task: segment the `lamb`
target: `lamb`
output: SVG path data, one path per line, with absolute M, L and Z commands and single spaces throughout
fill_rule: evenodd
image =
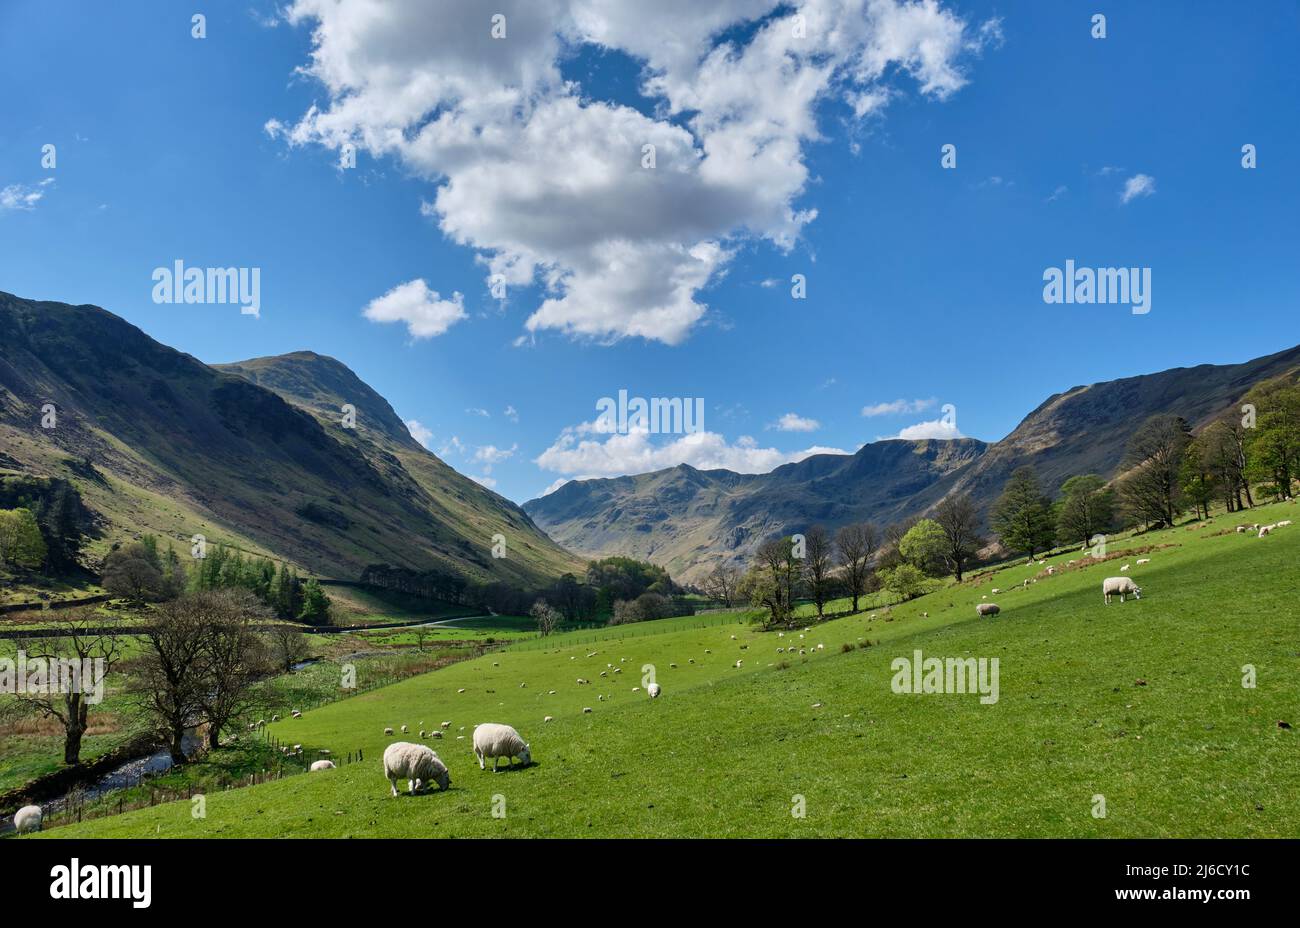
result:
M 18 810 L 14 817 L 14 825 L 18 834 L 40 831 L 42 826 L 43 811 L 39 805 L 27 805 Z
M 992 603 L 981 603 L 976 605 L 977 615 L 981 617 L 988 616 L 998 615 L 1000 611 L 999 605 Z
M 1292 520 L 1281 520 L 1275 524 L 1275 527 L 1284 527 L 1288 526 L 1292 524 Z
M 588 714 L 592 713 L 592 708 L 590 707 L 584 707 L 582 711 L 584 714 Z
M 443 732 L 440 730 L 433 730 L 428 733 L 434 738 L 437 739 L 441 739 L 443 736 Z
M 1136 562 L 1137 565 L 1141 565 L 1145 564 L 1150 563 L 1151 558 L 1139 558 Z
M 384 732 L 385 736 L 390 736 L 394 734 L 393 728 L 389 727 L 385 727 Z
M 310 765 L 309 772 L 316 772 L 331 769 L 335 769 L 336 765 L 331 760 L 317 760 Z
M 431 782 L 436 782 L 442 791 L 448 790 L 450 783 L 449 771 L 433 750 L 427 746 L 406 742 L 396 742 L 386 749 L 383 756 L 384 775 L 390 782 L 393 797 L 398 797 L 397 780 L 405 777 L 408 781 L 408 792 L 413 794 Z
M 476 726 L 473 735 L 474 754 L 478 757 L 481 769 L 485 769 L 485 758 L 494 759 L 494 773 L 498 768 L 500 757 L 506 757 L 510 766 L 514 766 L 514 757 L 519 757 L 523 766 L 527 766 L 532 762 L 529 746 L 514 728 L 508 725 L 495 723 L 487 723 Z
M 451 721 L 443 721 L 440 725 L 441 728 L 445 730 L 451 726 Z
M 1140 600 L 1140 589 L 1131 578 L 1123 577 L 1110 577 L 1103 581 L 1104 604 L 1110 604 L 1112 595 L 1120 595 L 1121 602 L 1125 602 L 1125 596 L 1130 594 Z
M 400 726 L 400 731 L 404 734 L 408 733 L 409 730 L 407 725 L 404 724 Z
M 1127 572 L 1130 568 L 1131 564 L 1125 564 L 1120 568 L 1121 572 Z
M 1264 537 L 1276 529 L 1277 525 L 1273 524 L 1271 525 L 1263 525 L 1259 527 L 1258 536 L 1256 537 Z
M 646 686 L 646 691 L 650 698 L 656 698 L 660 695 L 661 691 L 660 685 L 656 683 L 651 683 Z
M 992 595 L 998 595 L 1003 591 L 997 588 L 995 588 L 991 590 Z
M 548 723 L 552 721 L 553 721 L 553 716 L 544 716 L 544 723 Z

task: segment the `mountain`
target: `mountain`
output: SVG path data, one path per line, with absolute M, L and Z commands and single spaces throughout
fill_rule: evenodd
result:
M 214 368 L 162 344 L 100 307 L 30 301 L 0 292 L 0 469 L 72 479 L 101 524 L 99 549 L 131 533 L 147 531 L 187 541 L 193 534 L 284 558 L 322 576 L 355 580 L 366 566 L 377 563 L 531 585 L 582 565 L 543 534 L 519 507 L 453 470 L 413 440 L 388 403 L 340 362 L 306 352 Z M 356 428 L 343 428 L 340 408 L 345 401 L 357 407 Z M 506 536 L 507 557 L 495 560 L 490 554 L 494 533 Z M 51 403 L 57 412 L 53 428 L 42 428 L 42 408 Z
M 1112 478 L 1120 467 L 1128 437 L 1146 418 L 1157 413 L 1175 413 L 1198 427 L 1232 405 L 1255 383 L 1300 368 L 1300 346 L 1269 356 L 1235 365 L 1203 365 L 1076 387 L 1047 399 L 1002 440 L 991 445 L 971 439 L 915 441 L 888 440 L 865 445 L 853 455 L 817 455 L 766 474 L 744 475 L 724 470 L 699 471 L 685 466 L 630 477 L 571 481 L 549 495 L 524 503 L 524 508 L 544 531 L 568 549 L 589 556 L 620 554 L 644 558 L 666 567 L 676 577 L 696 581 L 720 561 L 742 562 L 764 538 L 821 523 L 832 528 L 850 521 L 868 520 L 883 524 L 923 514 L 950 492 L 969 492 L 986 514 L 1015 468 L 1032 464 L 1048 490 L 1054 493 L 1069 476 L 1091 472 Z

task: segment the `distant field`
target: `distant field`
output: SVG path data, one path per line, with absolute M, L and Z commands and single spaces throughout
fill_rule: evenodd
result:
M 1297 590 L 1300 527 L 1264 539 L 1216 532 L 1234 519 L 1222 516 L 1208 529 L 1175 529 L 1112 542 L 1112 548 L 1166 544 L 1128 572 L 1145 589 L 1141 601 L 1103 606 L 1100 579 L 1119 572 L 1121 560 L 1039 577 L 1040 567 L 1010 567 L 976 585 L 951 586 L 868 620 L 868 613 L 777 636 L 738 620 L 704 629 L 654 623 L 656 634 L 609 636 L 601 645 L 559 636 L 536 648 L 519 645 L 321 708 L 271 727 L 276 737 L 338 752 L 365 750 L 366 763 L 209 796 L 207 820 L 193 820 L 187 804 L 171 804 L 46 832 L 53 836 L 632 836 L 1300 836 L 1300 781 L 1295 728 L 1300 697 Z M 391 799 L 379 768 L 387 726 L 433 727 L 446 719 L 453 724 L 437 749 L 452 771 L 450 792 Z M 999 658 L 1001 693 L 993 706 L 971 695 L 901 695 L 891 691 L 892 662 L 919 649 L 929 656 Z M 472 726 L 485 720 L 513 723 L 531 740 L 534 766 L 496 775 L 479 770 L 469 749 Z M 665 690 L 656 702 L 635 691 L 648 664 Z M 976 619 L 974 605 L 988 597 L 1004 609 L 995 619 Z M 1292 516 L 1294 505 L 1251 512 L 1251 521 Z M 1038 583 L 993 597 L 990 589 L 1037 577 Z M 506 818 L 491 816 L 495 795 L 506 797 Z M 1241 685 L 1247 664 L 1258 674 L 1254 689 Z M 810 649 L 804 656 L 776 653 L 799 643 Z M 1093 817 L 1103 796 L 1106 817 Z

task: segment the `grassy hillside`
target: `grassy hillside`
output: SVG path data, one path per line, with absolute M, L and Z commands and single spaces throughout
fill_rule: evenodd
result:
M 1212 523 L 1112 541 L 1111 552 L 1152 545 L 1151 562 L 1128 572 L 1145 589 L 1142 600 L 1102 605 L 1101 581 L 1135 556 L 1046 576 L 1038 565 L 1011 567 L 975 583 L 951 586 L 900 607 L 838 620 L 780 637 L 743 624 L 687 629 L 682 622 L 594 644 L 551 642 L 546 647 L 493 654 L 336 703 L 273 727 L 276 737 L 339 753 L 365 749 L 366 762 L 209 797 L 206 820 L 193 820 L 185 802 L 48 831 L 46 836 L 831 836 L 1295 836 L 1300 834 L 1300 770 L 1294 725 L 1300 725 L 1300 657 L 1296 601 L 1300 524 L 1263 539 L 1231 532 L 1232 516 Z M 450 719 L 449 738 L 435 746 L 452 771 L 451 791 L 392 799 L 380 771 L 385 726 L 434 727 Z M 892 661 L 919 648 L 926 656 L 1000 659 L 1000 699 L 990 706 L 969 695 L 899 695 L 891 691 Z M 496 775 L 479 770 L 470 753 L 471 727 L 484 720 L 514 723 L 531 741 L 535 765 Z M 656 702 L 637 692 L 644 664 L 652 664 L 665 691 Z M 1295 518 L 1300 508 L 1293 504 L 1255 509 L 1250 521 Z M 976 619 L 974 605 L 987 597 L 1003 606 L 997 619 Z M 776 649 L 799 643 L 825 648 L 789 658 Z M 1242 688 L 1243 665 L 1257 669 L 1257 688 Z M 1035 578 L 1028 588 L 992 596 L 991 590 Z M 506 817 L 492 817 L 494 795 L 505 796 Z M 1093 817 L 1095 795 L 1105 796 L 1107 817 Z M 806 818 L 791 816 L 798 795 L 806 802 Z
M 0 470 L 71 479 L 100 522 L 90 558 L 124 536 L 147 531 L 185 541 L 195 533 L 251 551 L 276 554 L 322 576 L 355 580 L 368 564 L 384 564 L 528 586 L 540 584 L 582 564 L 539 531 L 519 507 L 453 470 L 411 439 L 387 403 L 339 362 L 313 355 L 291 356 L 298 390 L 309 391 L 301 402 L 266 371 L 278 358 L 253 362 L 274 384 L 264 388 L 248 370 L 219 370 L 161 344 L 99 307 L 30 301 L 0 292 Z M 359 410 L 356 429 L 341 427 L 338 406 L 321 405 L 349 399 Z M 494 534 L 506 535 L 508 557 L 490 557 Z M 42 409 L 49 403 L 57 408 L 56 427 L 42 428 Z

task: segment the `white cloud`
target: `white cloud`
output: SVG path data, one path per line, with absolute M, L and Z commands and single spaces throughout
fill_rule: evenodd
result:
M 463 455 L 467 449 L 457 436 L 452 436 L 438 451 L 439 456 L 445 458 L 449 456 L 452 452 Z
M 444 334 L 452 325 L 466 317 L 463 305 L 463 294 L 454 292 L 451 300 L 443 300 L 438 292 L 430 290 L 424 280 L 417 279 L 399 285 L 369 303 L 363 311 L 363 315 L 371 321 L 383 323 L 404 322 L 410 335 L 417 340 Z
M 811 455 L 824 453 L 845 454 L 842 449 L 818 446 L 790 452 L 760 447 L 751 436 L 742 436 L 732 445 L 720 434 L 706 431 L 683 435 L 661 444 L 655 444 L 647 430 L 638 430 L 591 439 L 578 437 L 595 433 L 594 423 L 584 423 L 568 429 L 534 461 L 544 469 L 578 478 L 607 477 L 641 473 L 668 468 L 684 463 L 700 469 L 726 469 L 742 473 L 765 473 L 783 464 L 801 460 Z
M 508 405 L 503 412 L 503 414 L 506 418 L 513 423 L 519 423 L 519 413 L 513 405 Z
M 571 481 L 571 478 L 559 478 L 551 483 L 548 487 L 539 494 L 539 497 L 544 497 L 554 492 Z
M 470 479 L 489 489 L 494 489 L 497 485 L 497 481 L 487 474 L 481 475 L 477 475 L 469 474 Z
M 804 417 L 792 412 L 783 415 L 774 423 L 770 424 L 767 428 L 791 432 L 811 432 L 820 428 L 820 422 L 814 419 Z
M 943 100 L 966 84 L 965 59 L 999 40 L 996 21 L 976 29 L 934 0 L 806 0 L 798 6 L 807 28 L 800 36 L 785 0 L 659 0 L 654 5 L 611 0 L 499 0 L 491 11 L 506 16 L 507 39 L 492 39 L 487 11 L 473 16 L 460 0 L 376 3 L 369 0 L 294 0 L 286 19 L 312 28 L 312 59 L 301 69 L 324 85 L 328 101 L 311 107 L 292 127 L 268 122 L 267 131 L 293 145 L 358 146 L 377 156 L 391 155 L 438 187 L 426 210 L 449 239 L 475 251 L 489 272 L 513 287 L 539 285 L 545 293 L 524 325 L 530 336 L 548 329 L 603 343 L 634 336 L 677 345 L 707 313 L 700 293 L 724 274 L 734 252 L 746 243 L 761 239 L 789 251 L 817 210 L 797 205 L 809 182 L 804 149 L 821 138 L 816 119 L 820 104 L 838 98 L 864 117 L 882 110 L 907 77 L 925 97 Z M 625 53 L 642 65 L 640 91 L 654 102 L 654 115 L 588 95 L 592 89 L 561 79 L 560 60 L 582 44 Z M 643 145 L 655 146 L 655 168 L 642 168 Z
M 1121 202 L 1125 204 L 1139 197 L 1152 195 L 1156 192 L 1155 179 L 1147 174 L 1137 174 L 1127 180 L 1121 196 Z
M 33 210 L 45 194 L 44 188 L 52 184 L 52 179 L 48 178 L 35 185 L 11 184 L 0 189 L 0 209 L 11 210 Z
M 415 419 L 411 419 L 404 422 L 410 434 L 415 440 L 428 449 L 433 438 L 433 432 Z
M 861 415 L 865 417 L 876 417 L 890 415 L 919 413 L 938 404 L 937 397 L 927 399 L 901 399 L 864 406 L 861 411 Z
M 478 416 L 485 418 L 490 418 L 490 412 L 484 408 L 476 407 L 465 408 L 465 413 Z
M 1059 185 L 1054 190 L 1051 195 L 1046 198 L 1046 202 L 1053 202 L 1065 196 L 1068 192 L 1068 187 L 1064 185 Z
M 957 428 L 953 421 L 941 419 L 920 422 L 902 429 L 896 436 L 882 436 L 879 440 L 890 438 L 909 440 L 944 439 L 959 439 L 965 437 Z
M 481 446 L 476 449 L 473 460 L 483 463 L 485 474 L 490 473 L 492 466 L 513 456 L 519 446 L 515 444 L 510 449 L 501 449 L 491 445 Z

